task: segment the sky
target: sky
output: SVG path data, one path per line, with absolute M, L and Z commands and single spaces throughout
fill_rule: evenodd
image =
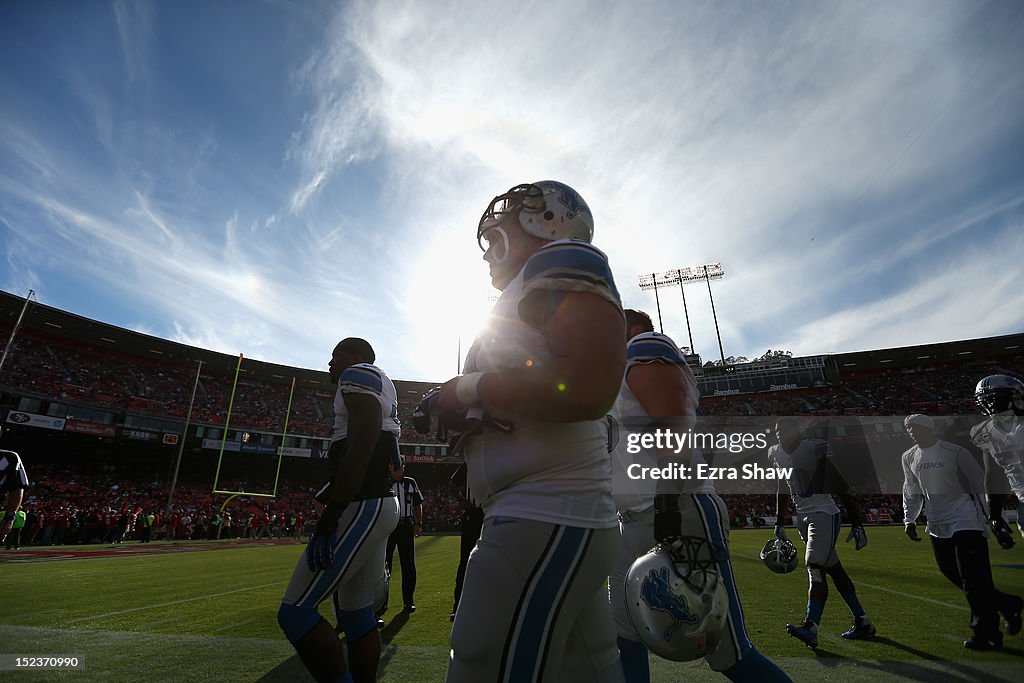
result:
M 1024 3 L 1007 1 L 799 2 L 353 1 L 91 2 L 0 3 L 0 288 L 88 318 L 224 353 L 308 368 L 324 368 L 339 338 L 360 335 L 375 345 L 378 365 L 395 379 L 442 381 L 454 375 L 494 296 L 475 236 L 477 223 L 492 197 L 519 183 L 555 178 L 574 187 L 593 209 L 596 245 L 608 254 L 625 305 L 657 314 L 654 295 L 637 287 L 640 275 L 719 261 L 726 273 L 711 285 L 725 355 L 756 357 L 773 348 L 809 356 L 1024 332 Z M 694 349 L 707 361 L 720 355 L 706 283 L 685 289 Z M 690 346 L 681 293 L 674 287 L 660 291 L 662 328 L 682 346 Z

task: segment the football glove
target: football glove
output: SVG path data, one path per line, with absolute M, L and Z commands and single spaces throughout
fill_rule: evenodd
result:
M 430 432 L 432 411 L 434 401 L 441 390 L 441 387 L 435 387 L 424 394 L 413 412 L 413 423 L 415 431 L 420 434 L 426 434 Z
M 345 508 L 346 504 L 331 502 L 325 508 L 308 543 L 306 551 L 306 558 L 310 571 L 327 570 L 333 566 L 333 550 L 337 540 L 337 528 L 339 519 Z
M 655 501 L 654 531 L 655 539 L 660 543 L 670 544 L 681 536 L 681 515 L 679 507 L 678 494 L 661 494 L 656 496 Z
M 1008 524 L 1000 517 L 989 519 L 989 524 L 993 534 L 999 544 L 1004 550 L 1008 550 L 1014 547 L 1015 543 L 1012 532 Z
M 776 524 L 774 530 L 776 538 L 781 541 L 787 541 L 788 539 L 785 529 L 785 526 L 782 524 Z
M 847 544 L 853 539 L 855 542 L 855 550 L 859 551 L 860 550 L 867 546 L 868 542 L 866 531 L 862 525 L 858 524 L 851 525 L 850 531 L 846 539 Z

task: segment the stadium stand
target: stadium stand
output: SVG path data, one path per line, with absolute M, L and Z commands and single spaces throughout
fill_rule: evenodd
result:
M 224 430 L 238 358 L 107 325 L 39 304 L 31 305 L 0 373 L 0 413 L 11 440 L 26 457 L 33 483 L 25 506 L 30 512 L 28 541 L 43 544 L 108 540 L 119 532 L 119 519 L 127 513 L 127 538 L 137 538 L 139 512 L 164 511 L 179 438 L 185 455 L 175 495 L 175 510 L 161 520 L 154 538 L 211 537 L 211 523 L 224 499 L 210 492 L 217 452 Z M 761 362 L 728 368 L 698 368 L 703 416 L 864 416 L 924 413 L 935 415 L 977 415 L 971 390 L 980 377 L 996 373 L 1024 376 L 1024 334 L 923 346 Z M 325 371 L 289 367 L 245 359 L 236 388 L 226 440 L 255 458 L 253 468 L 264 476 L 260 484 L 228 480 L 221 488 L 266 488 L 279 445 L 291 449 L 283 460 L 279 495 L 272 499 L 239 497 L 233 501 L 219 537 L 288 535 L 291 518 L 315 519 L 310 493 L 323 475 L 321 459 L 330 434 L 333 393 Z M 395 381 L 402 424 L 400 446 L 425 493 L 425 526 L 428 531 L 457 530 L 462 504 L 446 483 L 456 463 L 447 456 L 447 445 L 412 430 L 411 412 L 433 382 Z M 757 524 L 774 514 L 774 501 L 755 495 L 726 496 L 735 525 Z M 898 497 L 877 495 L 861 497 L 876 524 L 902 520 Z M 0 291 L 0 343 L 6 345 L 24 300 Z M 296 380 L 286 439 L 281 439 L 293 376 Z M 196 394 L 187 434 L 183 425 L 194 383 Z M 198 383 L 195 378 L 198 361 L 203 363 Z

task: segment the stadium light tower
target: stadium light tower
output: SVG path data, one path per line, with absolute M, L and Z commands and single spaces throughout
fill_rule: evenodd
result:
M 25 299 L 25 302 L 5 347 L 2 356 L 0 356 L 0 371 L 1 371 L 21 325 L 25 314 L 31 300 L 35 294 L 34 290 L 30 289 Z
M 725 362 L 724 352 L 710 283 L 712 279 L 721 279 L 724 275 L 724 269 L 721 263 L 712 263 L 693 267 L 681 268 L 639 277 L 639 285 L 641 290 L 654 290 L 658 309 L 659 325 L 663 333 L 660 304 L 657 289 L 665 287 L 679 285 L 683 300 L 684 314 L 686 320 L 691 353 L 695 353 L 684 288 L 684 284 L 702 280 L 707 282 L 712 311 L 719 343 L 723 366 Z

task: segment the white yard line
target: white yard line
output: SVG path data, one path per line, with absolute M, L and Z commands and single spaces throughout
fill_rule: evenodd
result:
M 232 594 L 256 590 L 273 586 L 283 586 L 284 582 L 279 581 L 270 583 L 213 594 L 182 599 L 168 602 L 114 611 L 69 620 L 62 622 L 65 624 L 71 624 L 86 621 L 90 621 L 135 612 L 181 604 L 197 601 L 207 600 Z

